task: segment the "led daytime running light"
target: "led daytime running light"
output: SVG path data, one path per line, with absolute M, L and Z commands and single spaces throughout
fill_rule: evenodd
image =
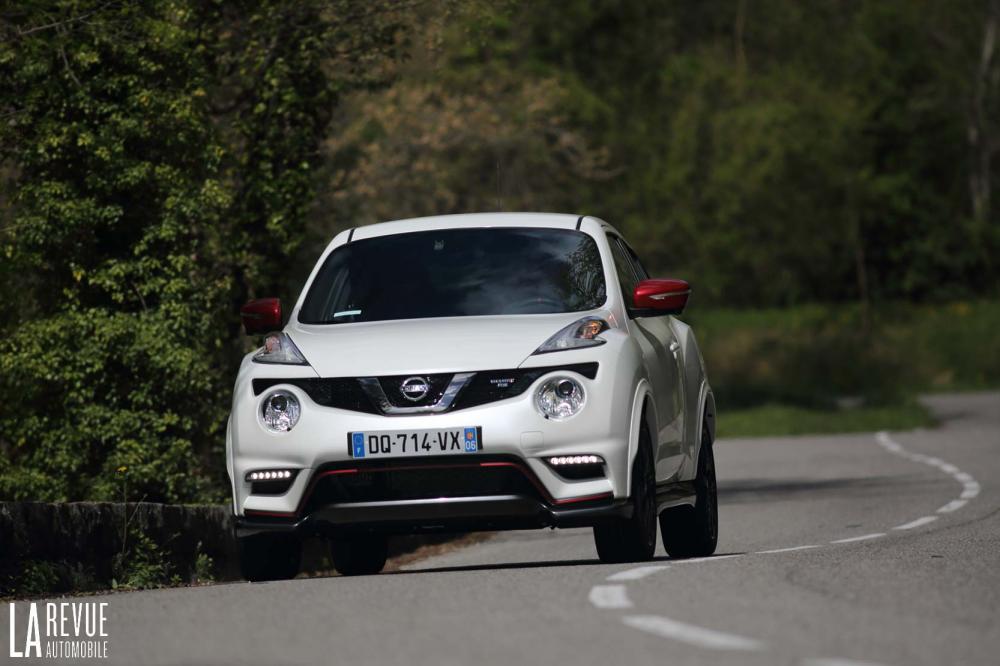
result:
M 292 478 L 292 471 L 288 470 L 265 470 L 261 471 L 250 472 L 247 476 L 248 480 L 254 482 L 263 481 L 286 480 Z
M 549 463 L 554 466 L 567 465 L 592 464 L 603 464 L 604 460 L 600 456 L 594 455 L 576 455 L 574 456 L 558 456 L 549 458 Z

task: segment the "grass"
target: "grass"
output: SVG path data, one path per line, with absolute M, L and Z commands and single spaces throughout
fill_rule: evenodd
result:
M 930 417 L 914 400 L 919 393 L 989 389 L 1000 386 L 1000 301 L 957 301 L 938 304 L 884 303 L 873 305 L 869 322 L 859 304 L 809 305 L 780 309 L 698 308 L 696 302 L 684 317 L 697 334 L 720 411 L 720 434 L 725 437 L 829 433 L 911 428 L 930 424 Z M 861 405 L 850 410 L 837 407 L 845 402 Z
M 742 437 L 783 436 L 861 432 L 871 432 L 881 430 L 903 430 L 932 426 L 934 422 L 929 412 L 915 401 L 908 401 L 898 405 L 836 409 L 815 409 L 789 405 L 773 404 L 719 413 L 718 436 L 723 438 Z

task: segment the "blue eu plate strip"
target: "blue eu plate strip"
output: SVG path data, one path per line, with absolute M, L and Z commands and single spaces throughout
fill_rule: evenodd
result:
M 364 458 L 366 451 L 364 433 L 356 432 L 352 434 L 352 439 L 353 457 L 358 458 Z

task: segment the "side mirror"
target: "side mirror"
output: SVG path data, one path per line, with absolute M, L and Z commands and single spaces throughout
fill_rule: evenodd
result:
M 246 335 L 252 335 L 272 332 L 281 328 L 281 307 L 279 298 L 263 298 L 249 301 L 239 310 Z
M 672 314 L 680 314 L 684 309 L 691 291 L 690 286 L 687 281 L 676 279 L 648 279 L 640 282 L 636 285 L 633 295 L 633 307 L 640 316 L 648 316 Z

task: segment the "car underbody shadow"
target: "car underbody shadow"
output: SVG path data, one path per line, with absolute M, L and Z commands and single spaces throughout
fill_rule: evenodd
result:
M 936 483 L 937 479 L 929 479 L 916 474 L 902 476 L 879 476 L 825 479 L 736 479 L 720 480 L 718 484 L 719 505 L 730 504 L 750 503 L 762 501 L 781 501 L 793 496 L 810 495 L 815 497 L 834 496 L 843 496 L 843 491 L 848 490 L 855 496 L 862 494 L 882 495 L 888 486 Z
M 671 558 L 666 555 L 659 555 L 650 560 L 630 563 L 621 563 L 612 565 L 601 562 L 598 558 L 588 559 L 558 560 L 545 561 L 490 563 L 436 567 L 423 567 L 385 572 L 381 575 L 397 575 L 464 572 L 552 568 L 565 567 L 592 566 L 606 565 L 620 567 L 630 565 L 636 567 L 657 563 L 684 562 L 686 558 Z M 728 552 L 715 554 L 706 558 L 689 558 L 705 560 L 747 554 L 744 552 Z

